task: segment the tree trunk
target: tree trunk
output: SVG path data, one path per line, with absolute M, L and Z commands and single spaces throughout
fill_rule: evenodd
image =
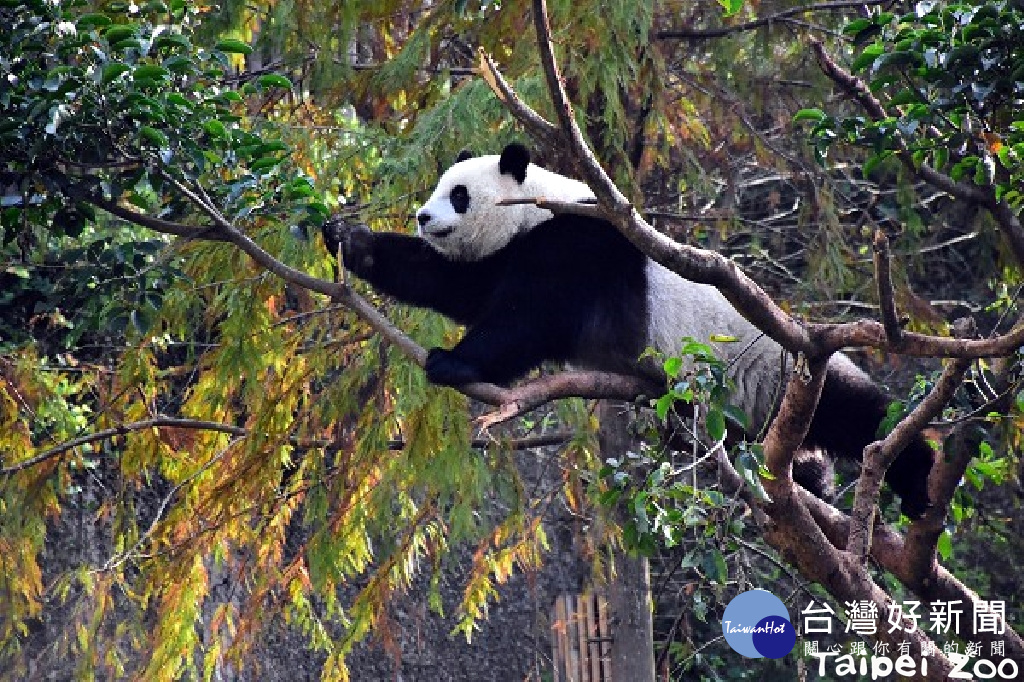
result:
M 649 564 L 647 557 L 633 557 L 620 550 L 613 552 L 614 570 L 608 586 L 608 598 L 612 636 L 611 653 L 611 665 L 612 679 L 616 682 L 655 682 L 655 662 L 653 650 L 653 630 Z M 613 457 L 623 460 L 632 443 L 629 434 L 629 410 L 624 404 L 610 401 L 602 401 L 599 408 L 601 453 L 603 458 Z

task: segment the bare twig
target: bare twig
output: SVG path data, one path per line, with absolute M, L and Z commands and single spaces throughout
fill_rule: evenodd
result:
M 891 256 L 888 237 L 880 230 L 876 228 L 873 245 L 874 265 L 880 312 L 885 333 L 889 343 L 894 347 L 898 347 L 902 339 L 902 328 L 897 315 L 891 273 Z
M 194 419 L 161 417 L 127 423 L 81 436 L 61 443 L 31 458 L 0 469 L 0 476 L 7 476 L 23 471 L 82 446 L 115 438 L 126 436 L 131 433 L 153 429 L 169 428 L 220 432 L 242 438 L 251 435 L 252 431 L 245 428 L 222 423 Z M 505 439 L 506 444 L 513 449 L 526 449 L 561 444 L 573 436 L 567 432 L 558 432 L 550 434 Z M 293 438 L 289 438 L 289 444 L 303 448 L 336 448 L 336 442 L 328 439 Z M 484 448 L 502 440 L 493 438 L 477 438 L 470 441 L 473 448 Z M 389 440 L 387 445 L 390 450 L 402 450 L 406 442 L 401 438 Z
M 825 2 L 790 8 L 764 17 L 738 24 L 713 28 L 699 29 L 686 27 L 657 31 L 653 37 L 659 40 L 696 39 L 710 39 L 723 37 L 735 33 L 750 31 L 795 16 L 812 12 L 823 12 L 847 9 L 855 9 L 884 4 L 888 4 L 891 0 L 867 0 L 866 2 L 853 0 L 842 0 L 834 2 Z

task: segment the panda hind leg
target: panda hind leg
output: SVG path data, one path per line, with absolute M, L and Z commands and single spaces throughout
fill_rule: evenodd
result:
M 429 351 L 425 366 L 428 379 L 437 385 L 458 386 L 476 382 L 487 382 L 505 386 L 522 377 L 546 360 L 563 360 L 567 356 L 558 342 L 563 336 L 546 329 L 540 331 L 527 320 L 522 320 L 510 312 L 523 307 L 510 305 L 494 306 L 501 312 L 487 315 L 470 328 L 460 342 L 450 350 L 435 348 Z
M 823 449 L 833 456 L 861 462 L 864 448 L 876 439 L 879 425 L 885 417 L 890 399 L 884 391 L 844 356 L 835 356 L 828 368 L 820 399 L 805 440 L 805 444 Z M 893 492 L 901 497 L 901 512 L 913 519 L 920 518 L 931 505 L 928 494 L 928 479 L 934 460 L 934 451 L 924 435 L 918 434 L 898 456 L 886 473 L 885 481 Z
M 886 473 L 886 481 L 892 491 L 900 496 L 902 512 L 911 519 L 918 519 L 932 506 L 928 490 L 928 476 L 935 461 L 935 452 L 924 434 L 917 434 L 911 442 L 898 456 Z

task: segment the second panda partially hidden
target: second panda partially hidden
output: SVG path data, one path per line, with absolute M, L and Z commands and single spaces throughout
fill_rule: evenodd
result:
M 644 255 L 607 221 L 574 215 L 554 215 L 529 203 L 497 206 L 498 200 L 542 198 L 573 202 L 593 198 L 588 186 L 531 164 L 525 146 L 512 144 L 498 156 L 461 158 L 443 174 L 432 196 L 417 213 L 419 236 L 372 232 L 362 226 L 333 237 L 340 241 L 345 267 L 380 291 L 410 305 L 430 308 L 468 327 L 464 337 L 453 349 L 431 349 L 426 365 L 427 377 L 436 384 L 456 386 L 477 381 L 507 384 L 547 361 L 570 362 L 577 366 L 625 373 L 641 371 L 638 359 L 649 346 L 667 356 L 678 354 L 684 336 L 707 342 L 710 338 L 734 337 L 736 341 L 715 345 L 720 358 L 730 363 L 730 375 L 736 384 L 732 402 L 747 413 L 754 435 L 772 417 L 787 366 L 783 349 L 742 317 L 716 288 L 683 279 Z M 835 354 L 829 362 L 822 394 L 803 447 L 858 460 L 875 435 L 890 402 L 884 391 L 843 354 Z M 903 512 L 916 519 L 928 508 L 927 480 L 935 453 L 919 434 L 890 468 L 885 480 L 900 498 Z M 796 480 L 816 494 L 827 488 L 823 468 L 807 467 L 794 473 Z

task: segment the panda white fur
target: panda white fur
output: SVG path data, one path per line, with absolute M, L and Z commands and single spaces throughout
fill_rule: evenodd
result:
M 728 362 L 736 387 L 732 402 L 745 411 L 756 434 L 771 416 L 783 387 L 787 364 L 785 351 L 742 317 L 716 288 L 683 279 L 642 254 L 607 221 L 573 215 L 556 215 L 530 204 L 497 206 L 498 200 L 537 198 L 577 202 L 594 197 L 586 185 L 531 164 L 525 147 L 513 143 L 498 156 L 469 157 L 463 156 L 442 175 L 432 196 L 417 213 L 419 236 L 372 232 L 361 226 L 339 236 L 346 267 L 382 292 L 413 305 L 430 308 L 468 326 L 464 339 L 451 350 L 431 349 L 426 366 L 429 380 L 440 385 L 458 385 L 479 381 L 507 384 L 547 360 L 618 372 L 637 372 L 639 356 L 650 346 L 666 355 L 677 354 L 684 336 L 706 342 L 713 336 L 737 339 L 715 345 L 719 356 Z M 845 355 L 837 354 L 830 361 L 821 399 L 804 446 L 859 459 L 864 447 L 874 439 L 889 402 L 884 392 Z M 901 498 L 903 511 L 915 518 L 928 507 L 927 480 L 934 454 L 924 438 L 919 436 L 890 469 L 886 481 Z M 827 486 L 824 467 L 811 463 L 793 473 L 798 481 L 819 495 Z

